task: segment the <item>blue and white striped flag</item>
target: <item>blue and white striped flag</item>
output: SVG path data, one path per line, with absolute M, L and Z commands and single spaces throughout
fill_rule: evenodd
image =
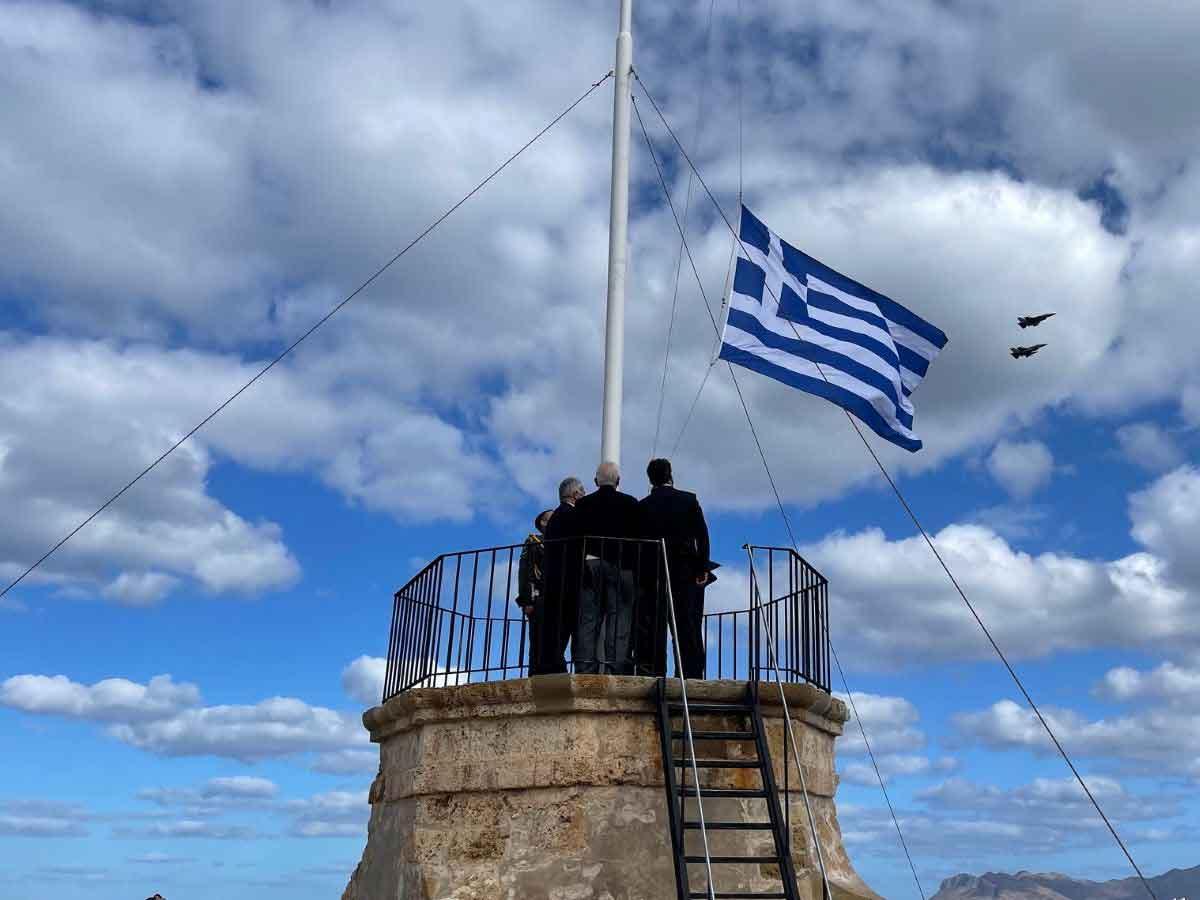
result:
M 913 408 L 909 398 L 948 339 L 943 332 L 896 302 L 835 271 L 784 242 L 743 206 L 735 271 L 726 305 L 727 315 L 719 357 L 831 401 L 849 411 L 880 436 L 912 452 L 923 446 L 913 431 Z

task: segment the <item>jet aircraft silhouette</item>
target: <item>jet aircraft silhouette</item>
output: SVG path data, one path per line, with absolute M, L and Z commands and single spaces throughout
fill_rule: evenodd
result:
M 1018 323 L 1020 328 L 1034 327 L 1038 325 L 1042 322 L 1057 314 L 1052 313 L 1029 316 L 1022 316 L 1018 318 Z
M 1043 343 L 1031 346 L 1021 347 L 1019 346 L 1010 348 L 1010 352 L 1013 358 L 1017 359 L 1025 357 L 1030 357 L 1037 353 L 1039 350 L 1047 345 Z

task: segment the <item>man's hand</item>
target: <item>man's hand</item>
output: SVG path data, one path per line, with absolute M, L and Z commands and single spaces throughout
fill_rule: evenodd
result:
M 696 586 L 706 586 L 708 579 L 708 573 L 704 573 L 696 576 L 695 580 Z
M 532 617 L 533 607 L 532 605 L 523 605 L 520 607 L 526 618 L 529 619 Z

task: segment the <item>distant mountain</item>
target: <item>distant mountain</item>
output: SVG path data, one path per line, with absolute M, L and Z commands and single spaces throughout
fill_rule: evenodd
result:
M 1057 873 L 1034 873 L 1022 871 L 1015 874 L 989 873 L 979 876 L 960 874 L 944 880 L 932 900 L 1150 900 L 1144 887 L 1136 877 L 1100 882 L 1076 879 Z M 1148 880 L 1158 900 L 1200 899 L 1200 866 L 1187 869 L 1174 869 Z

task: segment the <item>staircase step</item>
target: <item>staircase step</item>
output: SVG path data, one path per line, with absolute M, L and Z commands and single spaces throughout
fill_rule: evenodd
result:
M 750 704 L 733 702 L 726 703 L 716 702 L 691 702 L 686 705 L 690 713 L 701 714 L 719 714 L 723 713 L 738 714 L 753 712 L 753 708 Z M 672 702 L 668 704 L 669 709 L 682 711 L 684 707 L 683 702 Z
M 718 891 L 711 894 L 704 892 L 689 892 L 688 897 L 697 900 L 709 900 L 714 897 L 718 900 L 749 900 L 749 898 L 760 898 L 774 900 L 787 900 L 787 894 L 780 892 L 754 893 L 748 892 L 724 892 Z
M 703 798 L 765 798 L 769 795 L 765 789 L 724 788 L 702 788 L 700 795 Z M 696 797 L 697 793 L 695 787 L 688 786 L 680 788 L 680 792 L 683 797 Z
M 725 740 L 746 741 L 755 739 L 755 733 L 746 731 L 709 731 L 693 730 L 692 735 L 695 740 Z M 686 733 L 682 731 L 672 731 L 672 739 L 686 740 Z
M 759 759 L 730 759 L 708 758 L 697 758 L 694 763 L 695 768 L 750 768 L 757 769 L 761 767 Z M 683 759 L 675 763 L 676 767 L 693 768 L 693 761 L 689 759 Z
M 760 856 L 722 856 L 710 855 L 707 860 L 714 864 L 742 864 L 777 863 L 779 859 L 778 855 Z M 705 855 L 689 855 L 684 857 L 684 861 L 689 864 L 702 864 L 706 862 Z
M 769 822 L 705 822 L 705 830 L 771 830 L 773 825 Z M 699 830 L 701 824 L 697 821 L 684 821 L 684 829 Z

